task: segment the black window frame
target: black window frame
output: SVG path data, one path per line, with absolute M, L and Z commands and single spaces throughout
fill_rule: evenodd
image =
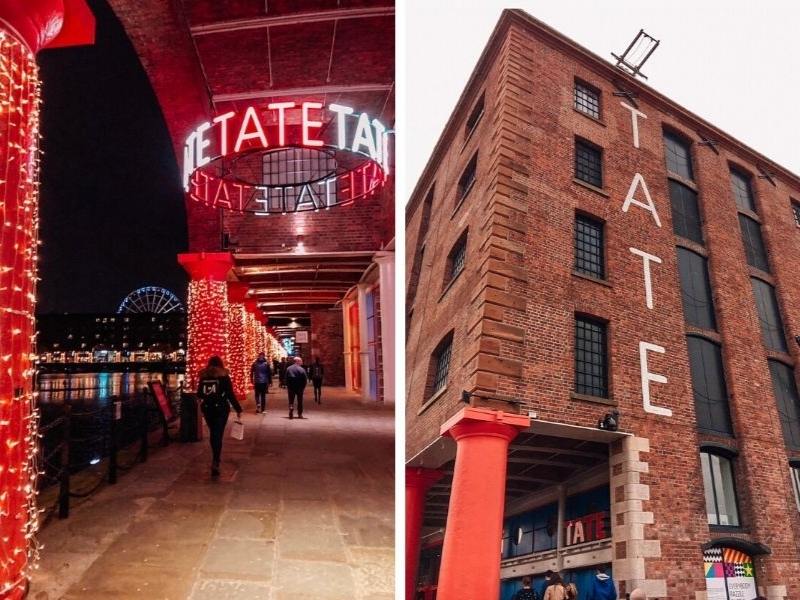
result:
M 775 402 L 779 415 L 783 437 L 786 446 L 793 449 L 800 449 L 800 393 L 798 389 L 794 369 L 789 365 L 781 361 L 773 359 L 767 359 Z
M 466 229 L 459 237 L 453 245 L 447 257 L 444 282 L 443 285 L 446 288 L 465 270 L 466 264 L 467 244 L 468 240 L 468 229 Z
M 603 148 L 584 138 L 576 136 L 574 142 L 574 176 L 577 180 L 599 189 L 603 189 Z M 597 158 L 590 161 L 586 159 L 591 155 Z
M 674 234 L 703 246 L 704 244 L 703 223 L 700 211 L 697 191 L 675 179 L 669 178 L 668 183 L 668 189 Z
M 583 314 L 576 314 L 574 330 L 574 392 L 579 395 L 610 399 L 609 382 L 608 322 L 601 319 Z M 599 335 L 599 339 L 593 339 L 586 337 L 585 333 Z M 587 348 L 587 344 L 599 345 L 599 352 L 597 348 Z M 594 356 L 599 356 L 600 360 L 596 362 L 590 359 Z M 587 369 L 584 365 L 588 365 L 592 369 Z
M 711 522 L 711 520 L 707 519 L 708 525 L 713 528 L 730 528 L 741 529 L 742 523 L 735 473 L 735 462 L 736 454 L 724 451 L 718 448 L 709 446 L 703 446 L 700 450 L 702 465 L 702 454 L 708 455 L 709 471 L 711 476 L 710 480 L 716 518 L 716 523 Z M 716 488 L 716 479 L 714 476 L 713 468 L 714 463 L 711 457 L 715 457 L 719 461 L 724 461 L 728 464 L 731 478 L 732 498 L 725 498 L 725 501 L 732 501 L 735 512 L 735 519 L 736 523 L 721 523 L 719 500 L 720 494 Z M 704 495 L 707 494 L 705 469 L 701 469 L 704 489 Z
M 800 228 L 800 202 L 790 198 L 790 202 L 792 213 L 796 227 Z
M 596 279 L 606 280 L 605 237 L 605 222 L 585 213 L 576 213 L 575 217 L 573 238 L 574 246 L 574 271 Z
M 453 331 L 444 336 L 435 349 L 431 356 L 431 366 L 432 370 L 431 377 L 431 392 L 429 397 L 434 397 L 447 387 L 448 380 L 452 355 L 453 335 Z
M 749 216 L 740 212 L 738 216 L 744 251 L 746 260 L 749 265 L 766 273 L 771 273 L 770 268 L 768 255 L 764 243 L 760 223 Z
M 734 201 L 738 209 L 749 212 L 757 213 L 757 205 L 752 183 L 752 175 L 745 171 L 731 165 L 729 176 L 731 191 Z M 742 186 L 737 185 L 737 182 L 742 182 Z M 742 206 L 743 202 L 747 206 Z
M 579 78 L 575 78 L 573 92 L 573 106 L 575 110 L 592 118 L 597 120 L 601 120 L 602 110 L 602 95 L 600 90 L 596 87 Z M 588 97 L 588 101 L 584 100 Z
M 689 357 L 690 373 L 698 430 L 724 436 L 733 436 L 733 428 L 730 411 L 730 398 L 727 386 L 721 344 L 703 336 L 689 334 L 687 338 L 687 346 Z
M 757 277 L 750 277 L 751 285 L 762 335 L 762 342 L 766 348 L 779 352 L 787 353 L 788 349 L 784 325 L 776 290 L 772 284 Z M 769 308 L 772 314 L 767 313 Z
M 790 471 L 790 477 L 794 494 L 796 507 L 799 513 L 800 511 L 800 462 L 794 460 L 789 463 Z
M 685 323 L 689 325 L 703 329 L 717 331 L 717 326 L 713 292 L 711 285 L 708 267 L 708 258 L 688 248 L 677 246 L 676 251 L 682 303 Z
M 691 142 L 681 135 L 666 129 L 663 133 L 665 160 L 665 163 L 667 171 L 684 179 L 694 181 L 694 169 L 692 161 Z M 685 156 L 681 156 L 675 149 L 680 149 L 685 151 Z M 678 168 L 671 168 L 673 166 Z
M 474 186 L 477 179 L 477 168 L 478 152 L 476 151 L 466 165 L 458 181 L 457 192 L 456 205 L 460 204 L 466 197 Z
M 485 110 L 485 91 L 483 91 L 473 106 L 465 123 L 465 133 L 464 138 L 465 140 L 469 139 L 472 134 L 481 120 Z

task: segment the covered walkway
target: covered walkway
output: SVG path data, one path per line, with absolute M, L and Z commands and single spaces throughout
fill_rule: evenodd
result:
M 207 441 L 191 444 L 174 443 L 155 452 L 149 460 L 75 509 L 69 519 L 51 523 L 38 537 L 45 546 L 40 570 L 33 577 L 29 598 L 39 600 L 113 598 L 291 600 L 302 598 L 349 600 L 387 600 L 394 597 L 394 528 L 393 409 L 367 402 L 341 388 L 324 388 L 323 404 L 315 405 L 309 392 L 303 420 L 288 420 L 284 391 L 272 387 L 266 415 L 256 415 L 251 400 L 245 411 L 245 440 L 240 442 L 226 436 L 220 480 L 212 481 L 209 475 L 210 453 Z

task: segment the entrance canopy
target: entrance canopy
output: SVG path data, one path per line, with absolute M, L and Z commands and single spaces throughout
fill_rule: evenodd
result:
M 610 443 L 630 434 L 533 419 L 529 428 L 521 432 L 509 445 L 506 482 L 506 506 L 527 497 L 594 471 L 608 464 Z M 441 470 L 445 475 L 428 490 L 423 526 L 429 530 L 443 528 L 446 523 L 456 452 L 456 443 L 450 437 L 440 437 L 411 460 L 407 466 Z

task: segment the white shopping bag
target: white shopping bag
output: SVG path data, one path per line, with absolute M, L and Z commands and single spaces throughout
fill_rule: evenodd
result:
M 234 420 L 231 430 L 231 438 L 238 440 L 243 440 L 244 434 L 244 426 L 241 420 Z

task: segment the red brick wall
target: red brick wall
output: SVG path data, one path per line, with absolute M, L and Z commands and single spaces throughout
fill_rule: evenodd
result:
M 515 24 L 499 46 L 497 58 L 457 109 L 458 135 L 421 182 L 409 206 L 407 264 L 412 269 L 425 193 L 435 179 L 436 192 L 407 347 L 407 454 L 412 457 L 438 435 L 439 425 L 458 408 L 462 388 L 520 400 L 543 419 L 593 427 L 608 406 L 572 398 L 574 313 L 582 312 L 609 320 L 611 395 L 622 416 L 622 429 L 650 440 L 649 472 L 641 477 L 651 492 L 643 510 L 655 513 L 655 524 L 645 526 L 645 539 L 660 539 L 662 558 L 647 559 L 647 579 L 667 579 L 669 598 L 694 598 L 694 591 L 705 589 L 699 545 L 722 534 L 709 531 L 705 516 L 698 446 L 706 437 L 697 434 L 663 149 L 662 126 L 672 126 L 691 140 L 710 271 L 736 439 L 724 439 L 739 450 L 735 474 L 743 528 L 739 536 L 771 546 L 772 554 L 758 561 L 759 585 L 788 584 L 790 598 L 800 595 L 800 567 L 797 544 L 800 525 L 788 476 L 788 464 L 761 336 L 728 175 L 729 160 L 757 174 L 756 157 L 728 139 L 720 145 L 720 155 L 699 143 L 698 125 L 645 90 L 636 101 L 648 119 L 640 121 L 640 149 L 632 146 L 630 112 L 620 106 L 609 72 Z M 800 181 L 777 175 L 775 188 L 767 180 L 754 178 L 756 200 L 789 342 L 800 326 L 800 294 L 792 284 L 800 255 L 800 234 L 790 211 L 789 197 L 800 197 Z M 608 286 L 573 275 L 573 222 L 576 209 L 587 212 L 606 221 Z M 573 182 L 573 141 L 576 134 L 604 147 L 604 195 Z M 448 390 L 426 409 L 425 387 L 431 352 L 449 330 L 455 330 Z M 649 370 L 667 376 L 668 384 L 651 384 L 651 402 L 672 409 L 672 417 L 657 416 L 643 411 L 638 342 L 642 340 L 666 347 L 666 355 L 649 353 Z M 572 109 L 575 76 L 601 89 L 603 104 L 602 123 Z M 446 258 L 456 239 L 469 226 L 467 268 L 445 294 L 441 294 Z M 623 202 L 635 172 L 643 174 L 663 225 L 657 228 L 650 213 L 636 206 L 623 213 Z M 460 208 L 454 211 L 457 180 L 476 147 L 479 151 L 478 181 Z M 630 246 L 658 256 L 664 263 L 652 266 L 655 308 L 645 307 L 642 260 L 629 252 Z M 486 88 L 486 111 L 475 133 L 462 150 L 463 124 L 475 99 Z M 787 361 L 797 362 L 797 346 L 791 342 Z
M 312 361 L 314 356 L 319 356 L 325 370 L 323 384 L 341 386 L 345 384 L 343 353 L 344 346 L 343 329 L 343 321 L 341 307 L 326 311 L 314 311 L 310 313 L 311 321 L 311 356 L 305 358 Z

